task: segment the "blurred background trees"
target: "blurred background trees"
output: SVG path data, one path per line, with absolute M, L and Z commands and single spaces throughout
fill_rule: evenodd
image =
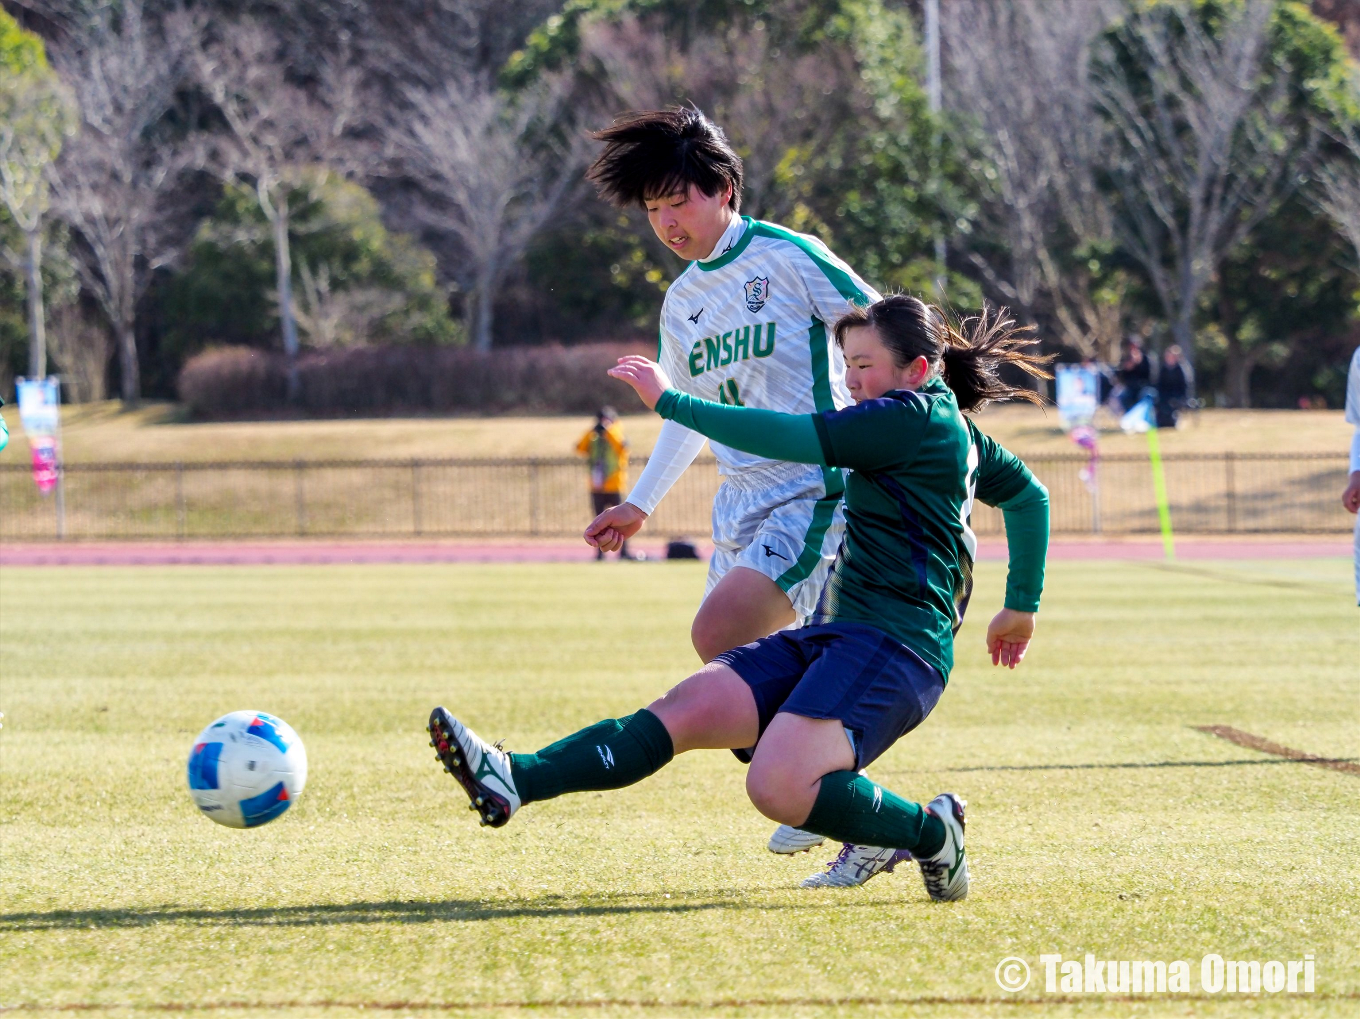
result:
M 947 0 L 939 6 L 943 109 L 932 114 L 926 91 L 922 0 L 186 0 L 0 0 L 0 300 L 0 383 L 29 370 L 40 348 L 75 399 L 172 397 L 183 363 L 210 347 L 247 347 L 295 359 L 307 350 L 414 344 L 491 347 L 654 340 L 657 309 L 680 266 L 651 235 L 641 214 L 605 207 L 581 181 L 593 149 L 585 133 L 624 109 L 693 101 L 723 125 L 748 164 L 742 212 L 818 235 L 880 288 L 913 291 L 968 311 L 985 299 L 1010 306 L 1062 356 L 1113 359 L 1131 334 L 1155 350 L 1177 342 L 1194 362 L 1200 396 L 1212 404 L 1278 406 L 1341 401 L 1345 357 L 1360 339 L 1360 97 L 1354 49 L 1360 46 L 1360 5 L 1339 0 Z
M 59 77 L 49 67 L 41 41 L 0 10 L 0 198 L 11 228 L 0 249 L 6 263 L 21 276 L 26 294 L 26 323 L 29 337 L 28 374 L 41 378 L 46 372 L 46 333 L 43 275 L 43 244 L 50 202 L 49 172 L 66 137 L 75 131 L 75 106 Z

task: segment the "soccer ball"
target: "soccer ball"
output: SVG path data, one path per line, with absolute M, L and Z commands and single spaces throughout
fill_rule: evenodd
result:
M 304 788 L 307 775 L 306 749 L 294 730 L 282 720 L 265 712 L 238 711 L 220 717 L 201 732 L 195 741 L 188 760 L 188 783 L 191 796 L 199 809 L 215 822 L 232 828 L 251 828 L 266 824 L 285 812 Z

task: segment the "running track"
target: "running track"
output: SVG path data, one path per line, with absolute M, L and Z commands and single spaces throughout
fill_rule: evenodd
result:
M 0 545 L 0 566 L 263 565 L 401 563 L 518 563 L 589 562 L 594 552 L 578 540 L 406 541 L 402 542 L 317 540 L 207 542 L 105 542 L 15 543 Z M 1176 543 L 1178 560 L 1228 560 L 1352 556 L 1350 538 L 1327 536 L 1255 539 L 1187 538 Z M 1083 540 L 1056 538 L 1050 548 L 1050 559 L 1162 560 L 1162 545 L 1157 539 Z M 1005 560 L 1005 541 L 991 540 L 980 543 L 979 560 Z M 643 541 L 634 545 L 650 558 L 660 558 L 665 548 L 661 542 Z M 700 544 L 700 553 L 706 560 L 712 546 Z

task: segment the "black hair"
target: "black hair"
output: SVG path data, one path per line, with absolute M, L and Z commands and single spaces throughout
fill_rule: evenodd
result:
M 710 198 L 731 184 L 732 194 L 728 204 L 734 211 L 739 209 L 743 179 L 742 161 L 730 145 L 723 131 L 697 108 L 673 107 L 664 110 L 631 112 L 618 116 L 611 126 L 590 135 L 606 145 L 585 176 L 596 185 L 601 196 L 619 207 L 642 206 L 645 202 L 687 190 L 690 184 Z
M 980 313 L 956 323 L 938 307 L 906 295 L 892 295 L 865 307 L 856 307 L 837 321 L 834 330 L 837 343 L 843 345 L 847 329 L 863 326 L 874 328 L 899 369 L 924 356 L 933 371 L 938 370 L 956 398 L 961 410 L 979 410 L 991 401 L 1017 398 L 1041 405 L 1043 400 L 1035 391 L 1003 382 L 998 373 L 1001 364 L 1010 364 L 1037 378 L 1051 379 L 1052 375 L 1044 368 L 1055 356 L 1030 353 L 1029 348 L 1037 344 L 1032 325 L 1018 328 L 1006 309 L 994 310 L 985 305 Z

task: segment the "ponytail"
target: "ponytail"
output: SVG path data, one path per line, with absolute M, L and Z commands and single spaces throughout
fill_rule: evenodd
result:
M 992 401 L 1020 399 L 1042 406 L 1043 399 L 1035 390 L 1006 383 L 998 375 L 1002 364 L 1012 364 L 1032 377 L 1046 379 L 1054 377 L 1043 367 L 1054 359 L 1054 355 L 1041 356 L 1029 351 L 1039 343 L 1033 335 L 1034 326 L 1017 327 L 1006 309 L 994 310 L 985 305 L 979 314 L 965 319 L 957 327 L 945 320 L 946 342 L 941 354 L 943 379 L 955 395 L 960 408 L 967 411 L 979 410 Z
M 1009 363 L 1035 378 L 1053 378 L 1044 368 L 1054 357 L 1029 352 L 1037 343 L 1032 326 L 1018 327 L 1005 309 L 995 310 L 985 305 L 980 313 L 956 324 L 939 308 L 906 295 L 892 295 L 866 307 L 854 308 L 836 323 L 834 331 L 837 342 L 843 344 L 846 330 L 859 326 L 873 327 L 899 367 L 904 367 L 919 357 L 925 357 L 933 372 L 938 372 L 954 394 L 961 410 L 976 411 L 993 401 L 1021 398 L 1040 406 L 1043 400 L 1035 391 L 1006 383 L 999 376 L 1000 366 Z

